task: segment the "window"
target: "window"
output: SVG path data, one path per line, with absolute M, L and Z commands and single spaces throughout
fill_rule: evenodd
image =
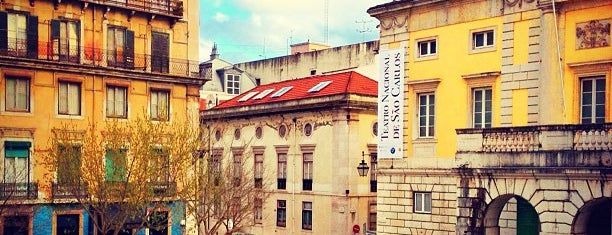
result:
M 168 212 L 166 211 L 156 211 L 151 213 L 149 217 L 149 235 L 168 235 L 168 229 L 169 219 Z
M 272 93 L 271 98 L 279 97 L 281 96 L 293 88 L 293 86 L 287 86 L 289 87 L 284 87 L 279 90 L 273 94 Z
M 57 178 L 58 184 L 71 185 L 77 183 L 80 179 L 81 171 L 80 173 L 81 163 L 81 147 L 77 145 L 69 145 L 58 145 L 58 167 Z
M 21 57 L 36 58 L 38 54 L 38 17 L 18 12 L 0 12 L 0 53 Z
M 234 187 L 239 187 L 241 183 L 242 173 L 242 155 L 243 154 L 234 152 L 233 155 L 233 167 L 232 171 L 233 175 L 233 183 Z
M 254 216 L 255 224 L 261 224 L 263 219 L 263 200 L 260 198 L 255 198 L 254 203 Z
M 80 22 L 76 21 L 66 20 L 51 20 L 51 33 L 53 52 L 54 59 L 64 61 L 79 62 L 80 38 Z
M 105 157 L 105 177 L 107 181 L 125 181 L 126 177 L 127 149 L 112 150 L 114 149 L 107 149 Z
M 605 123 L 606 90 L 606 83 L 605 76 L 594 76 L 592 77 L 586 77 L 581 79 L 581 123 L 585 124 L 596 123 Z
M 434 137 L 435 111 L 435 95 L 432 93 L 426 93 L 418 95 L 419 109 L 418 108 L 419 137 Z
M 485 88 L 477 88 L 473 89 L 473 119 L 472 117 L 473 123 L 473 128 L 491 128 L 492 112 L 492 90 L 489 86 Z
M 311 136 L 313 128 L 311 123 L 306 123 L 304 126 L 304 135 L 307 136 Z
M 59 84 L 58 107 L 58 113 L 62 115 L 81 115 L 81 84 L 74 82 L 60 81 Z
M 218 186 L 220 185 L 222 162 L 221 163 L 222 157 L 223 156 L 219 153 L 213 153 L 212 157 L 209 164 L 210 170 L 209 168 L 210 175 L 209 179 L 214 181 L 214 186 Z
M 322 82 L 321 82 L 316 85 L 307 91 L 310 93 L 314 93 L 317 92 L 321 90 L 330 84 L 333 81 L 324 81 Z
M 30 80 L 27 78 L 6 76 L 5 93 L 5 111 L 22 112 L 29 112 L 30 104 L 29 106 L 30 98 Z
M 418 46 L 418 55 L 419 57 L 423 57 L 432 56 L 437 54 L 437 40 L 435 39 L 431 40 L 426 40 L 417 42 Z
M 494 46 L 494 30 L 486 30 L 484 31 L 473 32 L 472 34 L 472 49 L 477 49 Z
M 376 216 L 377 218 L 377 207 L 376 202 L 371 202 L 369 203 L 368 216 L 368 227 L 365 229 L 368 231 L 376 231 L 377 223 Z
M 56 225 L 55 234 L 60 235 L 79 235 L 80 233 L 80 215 L 78 214 L 65 214 L 61 215 L 57 215 L 56 220 Z
M 377 192 L 377 177 L 376 173 L 377 165 L 377 153 L 371 153 L 370 156 L 371 157 L 370 162 L 370 167 L 371 165 L 370 172 L 370 192 Z
M 122 27 L 113 26 L 109 26 L 107 33 L 107 61 L 109 66 L 114 67 L 120 67 L 133 68 L 134 64 L 134 32 Z
M 431 208 L 432 200 L 431 193 L 429 192 L 415 192 L 414 195 L 414 212 L 419 213 L 431 213 Z
M 228 74 L 226 77 L 226 92 L 229 94 L 240 94 L 240 75 L 236 75 Z
M 277 175 L 278 173 L 277 180 L 277 189 L 286 189 L 287 169 L 287 154 L 285 153 L 279 153 L 278 156 L 278 164 Z
M 4 160 L 4 183 L 25 183 L 29 182 L 29 163 L 30 157 L 29 150 L 31 146 L 31 142 L 13 141 L 6 141 L 4 144 L 5 159 Z
M 254 174 L 254 184 L 255 188 L 262 188 L 263 186 L 263 154 L 255 154 Z
M 7 216 L 3 217 L 3 233 L 1 234 L 22 235 L 28 235 L 29 233 L 29 220 L 30 222 L 29 216 L 20 215 L 17 215 L 13 216 Z
M 149 169 L 157 173 L 152 175 L 151 182 L 156 183 L 165 183 L 169 182 L 170 174 L 170 156 L 167 150 L 163 148 L 156 147 L 151 150 L 153 151 L 149 160 Z
M 310 191 L 312 190 L 313 178 L 313 154 L 311 153 L 304 153 L 303 156 L 303 190 L 306 191 Z
M 164 121 L 169 120 L 169 91 L 163 90 L 151 90 L 150 103 L 150 111 L 151 119 L 154 120 Z
M 169 34 L 165 33 L 156 32 L 152 32 L 151 37 L 152 35 L 151 50 L 151 68 L 152 72 L 169 73 Z
M 278 200 L 277 203 L 277 218 L 276 223 L 277 227 L 286 227 L 286 201 L 284 200 Z
M 302 229 L 307 230 L 312 230 L 312 202 L 303 202 L 302 205 Z
M 114 118 L 127 118 L 127 87 L 108 86 L 106 92 L 107 90 L 106 97 L 106 116 Z

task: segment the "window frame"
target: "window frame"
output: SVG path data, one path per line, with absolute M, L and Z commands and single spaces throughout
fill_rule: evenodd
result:
M 421 92 L 416 94 L 417 98 L 417 128 L 418 138 L 426 138 L 430 139 L 436 137 L 435 122 L 436 124 L 436 97 L 435 92 Z M 421 106 L 424 106 L 421 103 L 421 97 L 426 97 L 425 99 L 426 103 L 424 104 L 426 113 L 422 115 L 421 110 Z M 421 116 L 425 116 L 425 125 L 422 125 L 421 120 Z M 425 133 L 424 135 L 420 132 L 422 127 L 425 127 Z M 433 114 L 431 114 L 430 106 L 433 106 Z M 433 125 L 431 122 L 430 118 L 433 119 Z M 433 97 L 433 105 L 431 102 Z M 433 131 L 429 129 L 433 129 Z
M 377 205 L 376 201 L 370 201 L 368 204 L 368 209 L 367 226 L 365 229 L 366 231 L 370 231 L 374 232 L 376 231 L 377 223 L 377 217 L 376 219 L 377 213 Z
M 108 182 L 125 182 L 127 179 L 127 164 L 128 150 L 125 148 L 121 148 L 116 151 L 116 149 L 107 148 L 105 154 L 104 158 L 105 170 L 105 180 Z M 115 163 L 115 159 L 111 159 L 114 157 L 118 157 L 122 158 L 123 162 Z M 113 174 L 112 172 L 109 176 L 109 170 L 112 169 Z M 109 155 L 110 154 L 117 154 L 115 155 Z M 109 166 L 110 163 L 113 166 Z M 122 165 L 116 165 L 120 163 Z
M 81 46 L 80 48 L 81 43 L 80 20 L 74 19 L 61 18 L 59 19 L 51 19 L 51 34 L 52 54 L 54 60 L 64 61 L 68 61 L 78 63 L 80 60 Z M 72 23 L 76 33 L 76 38 L 71 39 L 69 29 Z M 76 51 L 71 50 L 72 43 L 76 43 L 75 47 Z M 65 29 L 64 31 L 65 35 L 62 35 L 62 25 Z M 67 51 L 64 53 L 63 47 Z M 66 44 L 65 48 L 62 46 Z M 59 30 L 56 33 L 55 30 Z
M 303 159 L 302 170 L 303 171 L 302 178 L 303 180 L 302 185 L 302 190 L 305 191 L 313 191 L 314 166 L 314 154 L 311 152 L 307 152 L 302 154 Z
M 263 187 L 263 181 L 264 161 L 264 157 L 263 153 L 254 153 L 254 187 L 258 189 L 264 188 Z
M 591 75 L 587 76 L 579 76 L 579 107 L 578 105 L 579 112 L 579 124 L 593 124 L 604 123 L 609 119 L 607 113 L 609 105 L 609 98 L 607 97 L 608 91 L 608 85 L 607 76 L 603 75 Z M 585 81 L 591 81 L 591 99 L 590 110 L 591 114 L 590 117 L 585 118 L 583 110 L 584 106 L 584 92 Z M 603 117 L 597 117 L 597 106 L 602 105 L 602 104 L 597 103 L 597 87 L 598 89 L 597 82 L 599 80 L 603 80 L 603 90 L 604 94 L 603 103 Z M 603 118 L 603 120 L 599 122 L 596 119 Z M 590 122 L 584 122 L 586 119 L 590 120 Z
M 106 117 L 109 118 L 114 118 L 127 119 L 128 117 L 128 88 L 129 87 L 116 85 L 109 84 L 106 86 L 105 109 Z M 118 89 L 122 89 L 124 93 L 123 98 L 123 115 L 117 115 L 116 112 L 117 111 L 116 107 L 118 101 L 117 100 L 117 91 Z M 109 96 L 111 88 L 113 91 L 113 102 L 114 112 L 110 113 L 109 110 L 109 101 L 110 103 Z
M 438 57 L 438 49 L 439 49 L 437 36 L 432 37 L 423 38 L 416 40 L 416 51 L 415 55 L 417 55 L 415 59 L 422 59 L 420 60 L 427 59 L 434 59 Z M 426 51 L 427 52 L 423 53 L 421 45 L 426 45 Z M 434 47 L 432 47 L 432 44 L 434 44 Z
M 277 200 L 276 213 L 277 211 L 276 225 L 278 227 L 286 227 L 287 212 L 286 201 L 287 200 Z
M 376 174 L 377 165 L 378 161 L 377 152 L 371 152 L 370 155 L 370 169 L 369 173 L 370 183 L 370 192 L 377 192 L 377 172 Z
M 14 56 L 20 56 L 25 57 L 28 52 L 28 20 L 30 15 L 26 12 L 14 11 L 7 12 L 7 53 Z M 10 24 L 11 20 L 11 16 L 20 18 L 23 17 L 25 25 L 23 29 L 19 28 L 19 19 L 15 18 L 15 23 L 14 27 Z M 16 32 L 15 33 L 15 37 L 13 38 L 10 37 L 8 33 L 12 31 Z M 23 30 L 23 33 L 18 31 Z M 20 38 L 21 35 L 24 38 Z M 21 39 L 24 42 L 20 42 Z
M 243 155 L 242 151 L 238 151 L 234 150 L 232 154 L 232 182 L 234 187 L 238 187 L 241 185 L 243 168 L 242 161 L 243 163 Z
M 165 32 L 151 31 L 151 71 L 161 73 L 169 73 L 170 69 L 169 63 L 170 63 L 169 57 L 170 53 L 170 34 Z M 157 43 L 161 42 L 155 42 L 154 37 L 165 37 L 167 43 L 166 48 L 167 50 L 165 55 L 157 55 L 157 53 L 161 52 L 161 47 L 157 47 Z
M 288 157 L 287 153 L 277 153 L 277 189 L 280 190 L 285 190 L 287 189 L 286 185 L 287 177 L 287 157 Z
M 34 142 L 30 139 L 5 139 L 1 142 L 3 151 L 3 176 L 2 178 L 4 183 L 31 183 L 32 166 L 31 165 L 32 156 L 31 151 Z M 23 146 L 17 147 L 22 150 L 27 150 L 27 155 L 24 166 L 24 170 L 26 174 L 23 176 L 19 176 L 16 170 L 17 166 L 16 162 L 18 158 L 25 158 L 23 157 L 13 156 L 9 157 L 7 151 L 9 149 L 8 145 L 12 145 L 8 143 L 17 143 L 15 142 L 29 143 L 29 147 Z M 14 171 L 12 177 L 6 178 L 9 174 L 6 170 L 10 168 L 7 165 L 7 158 L 14 158 L 15 163 L 13 165 Z
M 262 224 L 263 222 L 263 199 L 258 197 L 257 196 L 254 200 L 254 215 L 253 213 L 254 223 L 257 224 Z
M 472 128 L 491 128 L 493 123 L 493 88 L 490 86 L 486 86 L 484 87 L 475 87 L 471 88 L 472 112 Z M 481 101 L 481 109 L 477 111 L 476 106 L 477 101 L 476 99 L 477 95 L 475 93 L 479 91 L 482 92 L 481 98 L 480 103 Z M 478 111 L 480 111 L 481 123 L 476 123 L 476 119 Z M 490 92 L 490 99 L 487 101 L 486 92 Z M 489 123 L 486 122 L 487 112 L 489 116 Z M 488 102 L 490 110 L 486 109 Z
M 149 113 L 151 120 L 158 121 L 170 121 L 171 115 L 170 117 L 171 111 L 171 103 L 170 105 L 171 99 L 171 91 L 166 89 L 150 89 L 149 102 Z M 159 114 L 164 114 L 165 113 L 160 113 L 159 102 L 159 98 L 160 94 L 164 94 L 165 92 L 166 98 L 165 96 L 166 104 L 166 110 L 165 112 L 166 118 L 164 118 Z M 153 99 L 154 95 L 156 98 L 154 99 L 158 102 L 155 105 L 156 109 L 155 116 L 153 116 L 154 112 L 153 104 L 154 105 Z
M 432 212 L 432 192 L 414 192 L 413 195 L 413 211 L 414 213 L 427 214 L 431 214 Z M 427 200 L 429 200 L 429 208 L 426 207 L 427 203 Z M 419 203 L 421 204 L 420 208 L 418 207 Z
M 313 222 L 313 209 L 312 202 L 307 201 L 303 201 L 302 204 L 302 230 L 312 230 Z M 309 208 L 306 206 L 309 205 Z
M 57 107 L 57 114 L 63 116 L 83 116 L 82 103 L 82 82 L 80 82 L 69 80 L 58 80 L 57 100 L 58 98 Z M 70 95 L 70 86 L 76 86 L 76 90 L 78 93 L 76 96 L 78 97 L 75 108 L 78 109 L 75 113 L 71 113 L 70 109 L 71 109 L 69 100 L 71 100 Z M 62 88 L 61 88 L 64 83 L 66 87 L 65 101 L 63 101 L 66 105 L 66 111 L 62 111 Z
M 225 92 L 229 94 L 237 95 L 241 93 L 240 91 L 241 86 L 240 81 L 241 75 L 237 74 L 226 74 L 225 77 Z M 230 78 L 231 76 L 231 80 Z M 231 83 L 231 87 L 230 85 Z M 231 92 L 230 90 L 231 88 Z
M 4 111 L 8 112 L 27 113 L 31 113 L 31 78 L 27 76 L 16 76 L 5 74 L 4 79 L 5 83 L 4 84 Z M 18 89 L 19 81 L 25 81 L 25 95 L 24 99 L 26 107 L 23 109 L 19 108 L 17 104 Z M 9 107 L 9 90 L 8 86 L 9 80 L 15 80 L 15 88 L 13 92 L 14 97 L 12 98 L 15 104 L 14 105 L 15 107 Z
M 470 30 L 469 35 L 469 46 L 468 46 L 470 54 L 475 53 L 488 52 L 497 50 L 497 42 L 498 38 L 497 33 L 497 26 L 492 26 L 488 27 Z M 483 46 L 476 46 L 476 37 L 481 34 L 483 35 Z M 488 38 L 488 32 L 492 33 L 493 38 L 492 40 L 492 44 L 487 44 Z

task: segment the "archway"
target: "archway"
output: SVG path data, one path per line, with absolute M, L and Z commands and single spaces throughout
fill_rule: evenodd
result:
M 612 198 L 605 197 L 592 200 L 588 202 L 580 208 L 574 220 L 572 227 L 572 234 L 579 235 L 612 234 L 611 224 L 612 220 Z
M 534 207 L 525 199 L 519 196 L 511 194 L 507 194 L 498 197 L 491 202 L 487 207 L 484 219 L 484 230 L 486 235 L 514 234 L 527 235 L 535 235 L 539 234 L 540 228 L 539 217 Z

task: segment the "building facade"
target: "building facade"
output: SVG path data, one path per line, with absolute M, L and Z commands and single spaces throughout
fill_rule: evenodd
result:
M 255 186 L 271 195 L 263 200 L 255 200 L 255 212 L 249 227 L 242 232 L 261 235 L 266 234 L 353 234 L 353 226 L 359 226 L 362 232 L 366 230 L 376 230 L 376 174 L 363 177 L 358 176 L 357 167 L 363 157 L 372 169 L 376 163 L 376 82 L 356 72 L 342 73 L 316 76 L 262 85 L 248 91 L 209 110 L 201 112 L 201 122 L 211 128 L 212 154 L 222 156 L 224 164 L 231 164 L 236 156 L 241 156 L 247 169 L 254 169 L 249 180 L 255 180 Z
M 612 195 L 610 141 L 612 113 L 610 107 L 611 98 L 612 48 L 610 44 L 610 24 L 612 17 L 612 1 L 484 0 L 432 1 L 402 0 L 371 7 L 367 12 L 380 21 L 380 51 L 405 47 L 405 88 L 403 137 L 404 157 L 396 160 L 379 159 L 378 178 L 378 234 L 610 234 Z
M 169 120 L 197 120 L 199 87 L 205 83 L 198 73 L 197 51 L 199 30 L 198 19 L 198 1 L 131 1 L 36 1 L 8 0 L 0 3 L 0 165 L 3 174 L 0 192 L 2 212 L 0 234 L 89 234 L 94 230 L 86 212 L 75 205 L 74 196 L 62 190 L 64 186 L 45 165 L 43 156 L 48 149 L 53 130 L 68 124 L 84 130 L 90 125 L 112 120 L 132 120 L 142 115 L 152 118 L 169 116 Z M 184 209 L 179 202 L 168 201 L 169 222 L 163 234 L 180 234 L 184 228 L 181 224 L 185 217 Z

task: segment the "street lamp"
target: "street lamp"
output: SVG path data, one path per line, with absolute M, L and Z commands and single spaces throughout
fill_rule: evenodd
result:
M 362 151 L 362 160 L 359 164 L 357 168 L 359 175 L 360 176 L 362 177 L 367 176 L 368 170 L 369 170 L 369 166 L 367 164 L 364 159 L 365 155 L 364 151 Z

